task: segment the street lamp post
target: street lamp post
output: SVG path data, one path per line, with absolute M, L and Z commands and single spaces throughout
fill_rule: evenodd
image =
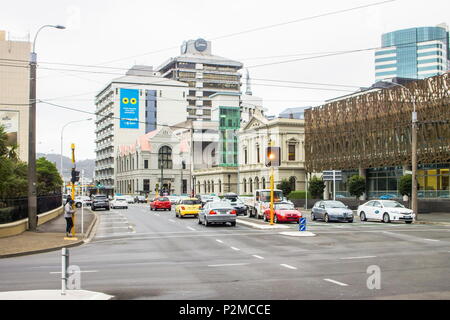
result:
M 417 173 L 417 122 L 418 122 L 417 115 L 415 97 L 409 88 L 401 84 L 389 81 L 382 81 L 401 87 L 407 91 L 411 97 L 413 108 L 412 116 L 411 121 L 411 153 L 412 151 L 411 158 L 412 183 L 411 202 L 411 208 L 415 216 L 414 220 L 418 220 L 418 206 Z
M 36 156 L 36 79 L 37 55 L 35 51 L 36 40 L 38 35 L 41 30 L 47 27 L 61 29 L 65 29 L 65 26 L 55 25 L 44 25 L 36 33 L 33 43 L 33 49 L 30 58 L 30 80 L 29 103 L 30 103 L 29 110 L 29 130 L 28 153 L 28 215 L 29 231 L 36 231 L 37 225 L 37 191 Z
M 64 182 L 63 169 L 63 134 L 64 130 L 67 125 L 79 122 L 88 121 L 92 120 L 92 118 L 90 118 L 86 119 L 73 121 L 67 123 L 62 127 L 61 131 L 60 152 L 60 164 L 61 176 Z

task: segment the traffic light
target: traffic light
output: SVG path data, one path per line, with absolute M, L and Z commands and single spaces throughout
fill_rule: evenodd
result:
M 281 148 L 279 147 L 267 147 L 266 152 L 266 166 L 269 167 L 276 167 L 280 166 L 280 160 Z
M 71 182 L 74 183 L 79 181 L 80 179 L 80 171 L 76 171 L 75 168 L 72 168 L 71 176 L 72 174 Z

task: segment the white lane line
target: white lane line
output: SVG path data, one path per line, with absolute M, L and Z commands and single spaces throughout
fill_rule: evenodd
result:
M 175 220 L 171 219 L 167 220 L 174 223 L 175 223 Z
M 441 240 L 433 239 L 423 239 L 423 240 L 435 242 L 439 242 Z
M 186 228 L 193 231 L 195 231 L 197 230 L 189 226 Z
M 129 229 L 130 227 L 131 226 L 128 226 L 124 227 L 110 227 L 100 228 L 96 230 L 98 231 L 104 230 L 117 229 Z
M 240 251 L 240 249 L 235 247 L 229 247 L 232 249 L 236 251 Z
M 297 270 L 297 268 L 286 264 L 281 264 L 279 265 L 289 269 L 296 270 Z
M 80 270 L 80 273 L 95 273 L 99 271 L 97 270 L 85 270 L 87 271 Z M 49 272 L 49 274 L 61 274 L 61 271 L 57 272 Z
M 223 244 L 224 242 L 222 240 L 216 239 L 217 242 Z
M 235 264 L 222 264 L 212 265 L 208 265 L 208 267 L 220 267 L 235 266 L 240 266 L 247 265 L 250 263 L 239 263 Z
M 357 257 L 349 257 L 339 258 L 342 260 L 360 259 L 375 258 L 377 257 L 375 256 L 361 256 Z
M 251 255 L 254 257 L 258 259 L 262 259 L 260 260 L 264 259 L 264 257 L 257 255 Z
M 341 282 L 340 282 L 330 279 L 324 279 L 324 281 L 326 281 L 336 284 L 340 286 L 347 286 L 349 285 Z

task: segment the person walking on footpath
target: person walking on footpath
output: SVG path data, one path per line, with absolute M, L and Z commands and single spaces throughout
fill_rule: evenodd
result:
M 71 198 L 66 204 L 64 208 L 64 217 L 66 220 L 66 235 L 67 237 L 71 237 L 71 230 L 73 226 L 73 215 L 75 212 L 74 208 L 73 210 L 73 204 L 74 202 Z

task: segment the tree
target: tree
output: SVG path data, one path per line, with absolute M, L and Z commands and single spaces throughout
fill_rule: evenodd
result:
M 324 190 L 325 188 L 325 184 L 322 179 L 315 176 L 309 181 L 309 185 L 308 190 L 312 197 L 316 199 L 322 199 Z
M 283 195 L 286 197 L 290 194 L 292 190 L 291 185 L 291 184 L 287 179 L 283 179 L 281 183 L 276 186 L 277 188 L 283 191 Z
M 354 175 L 347 181 L 348 185 L 348 190 L 350 194 L 354 196 L 358 199 L 360 197 L 365 193 L 366 189 L 366 182 L 364 177 L 358 175 Z
M 412 175 L 408 174 L 401 177 L 399 183 L 399 190 L 398 190 L 400 194 L 408 196 L 410 199 L 412 192 Z
M 46 195 L 51 194 L 60 193 L 63 183 L 55 164 L 49 161 L 46 158 L 42 157 L 36 161 L 36 170 L 38 183 L 37 188 L 38 195 Z

